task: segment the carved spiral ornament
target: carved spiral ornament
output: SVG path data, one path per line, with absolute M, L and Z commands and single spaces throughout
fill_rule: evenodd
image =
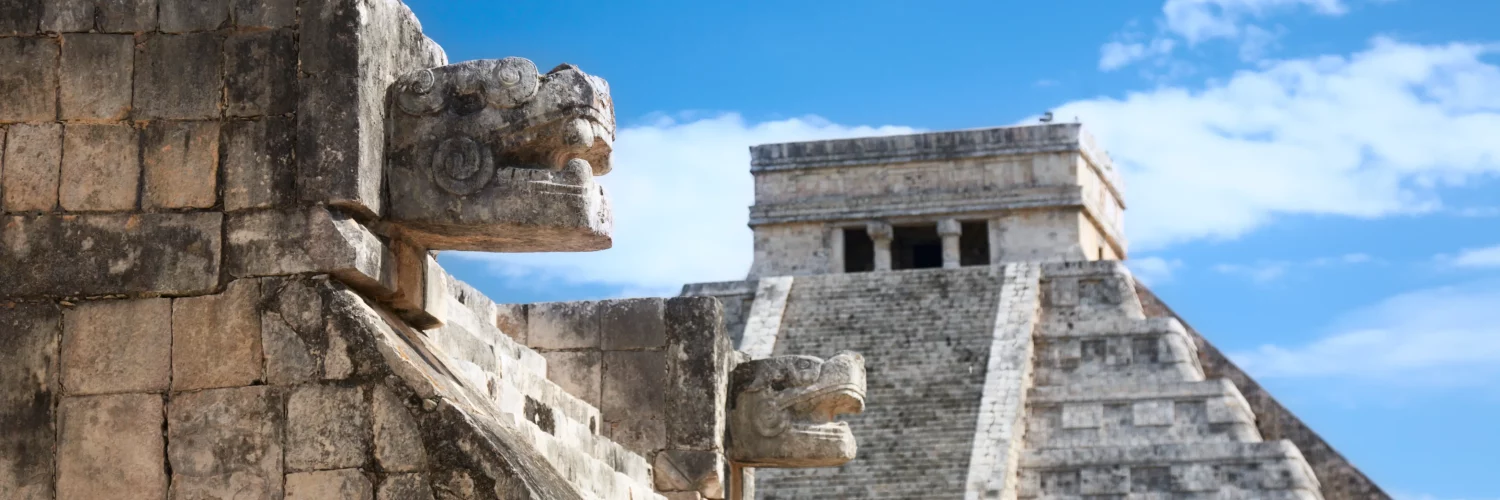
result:
M 431 114 L 440 111 L 443 105 L 443 96 L 436 89 L 436 77 L 430 69 L 425 69 L 403 77 L 396 100 L 399 107 L 408 114 L 416 115 Z
M 528 59 L 517 57 L 508 57 L 495 62 L 490 71 L 492 77 L 483 80 L 486 99 L 490 105 L 499 108 L 513 108 L 527 101 L 537 92 L 540 82 L 540 75 L 535 65 Z
M 483 189 L 493 178 L 496 170 L 491 152 L 481 144 L 471 138 L 464 136 L 456 136 L 443 140 L 433 152 L 431 169 L 434 181 L 440 188 L 453 194 L 462 196 L 475 193 Z

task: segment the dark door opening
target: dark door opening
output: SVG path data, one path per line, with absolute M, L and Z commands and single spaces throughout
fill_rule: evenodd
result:
M 874 245 L 865 228 L 853 228 L 843 229 L 844 263 L 844 272 L 849 273 L 874 271 Z
M 909 269 L 938 268 L 942 266 L 942 243 L 935 223 L 917 226 L 905 226 L 893 228 L 892 253 L 892 269 Z
M 990 264 L 990 255 L 988 225 L 987 221 L 968 221 L 961 224 L 962 232 L 960 239 L 960 266 L 986 265 Z

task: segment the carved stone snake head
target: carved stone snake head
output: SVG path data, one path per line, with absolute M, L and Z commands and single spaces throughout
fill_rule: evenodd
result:
M 845 351 L 827 360 L 809 356 L 783 356 L 749 361 L 736 366 L 730 376 L 730 451 L 730 459 L 740 465 L 756 467 L 824 467 L 841 465 L 855 457 L 856 443 L 847 423 L 836 420 L 839 415 L 858 413 L 864 410 L 866 382 L 863 356 Z
M 477 60 L 417 71 L 401 77 L 388 89 L 386 135 L 386 190 L 390 198 L 387 218 L 428 248 L 511 252 L 599 250 L 610 247 L 612 218 L 604 191 L 593 178 L 608 173 L 615 131 L 614 112 L 607 82 L 566 63 L 543 75 L 530 60 L 513 57 L 495 60 Z

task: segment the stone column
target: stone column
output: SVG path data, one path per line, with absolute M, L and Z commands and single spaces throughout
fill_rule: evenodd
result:
M 942 250 L 943 268 L 950 269 L 959 268 L 961 264 L 960 247 L 961 224 L 956 219 L 943 219 L 938 222 L 937 231 L 942 241 Z
M 867 233 L 873 242 L 874 246 L 874 271 L 888 271 L 892 269 L 891 244 L 893 237 L 893 228 L 888 222 L 874 221 L 866 224 Z

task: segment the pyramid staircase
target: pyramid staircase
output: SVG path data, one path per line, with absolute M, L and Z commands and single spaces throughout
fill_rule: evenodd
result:
M 1235 385 L 1226 380 L 1206 380 L 1192 341 L 1178 320 L 1145 317 L 1128 271 L 1118 261 L 1051 263 L 1043 266 L 1041 320 L 1035 333 L 1034 385 L 1028 394 L 1024 452 L 1020 461 L 1018 496 L 1023 499 L 1321 499 L 1318 481 L 1298 449 L 1288 441 L 1264 441 L 1255 426 L 1255 415 Z

